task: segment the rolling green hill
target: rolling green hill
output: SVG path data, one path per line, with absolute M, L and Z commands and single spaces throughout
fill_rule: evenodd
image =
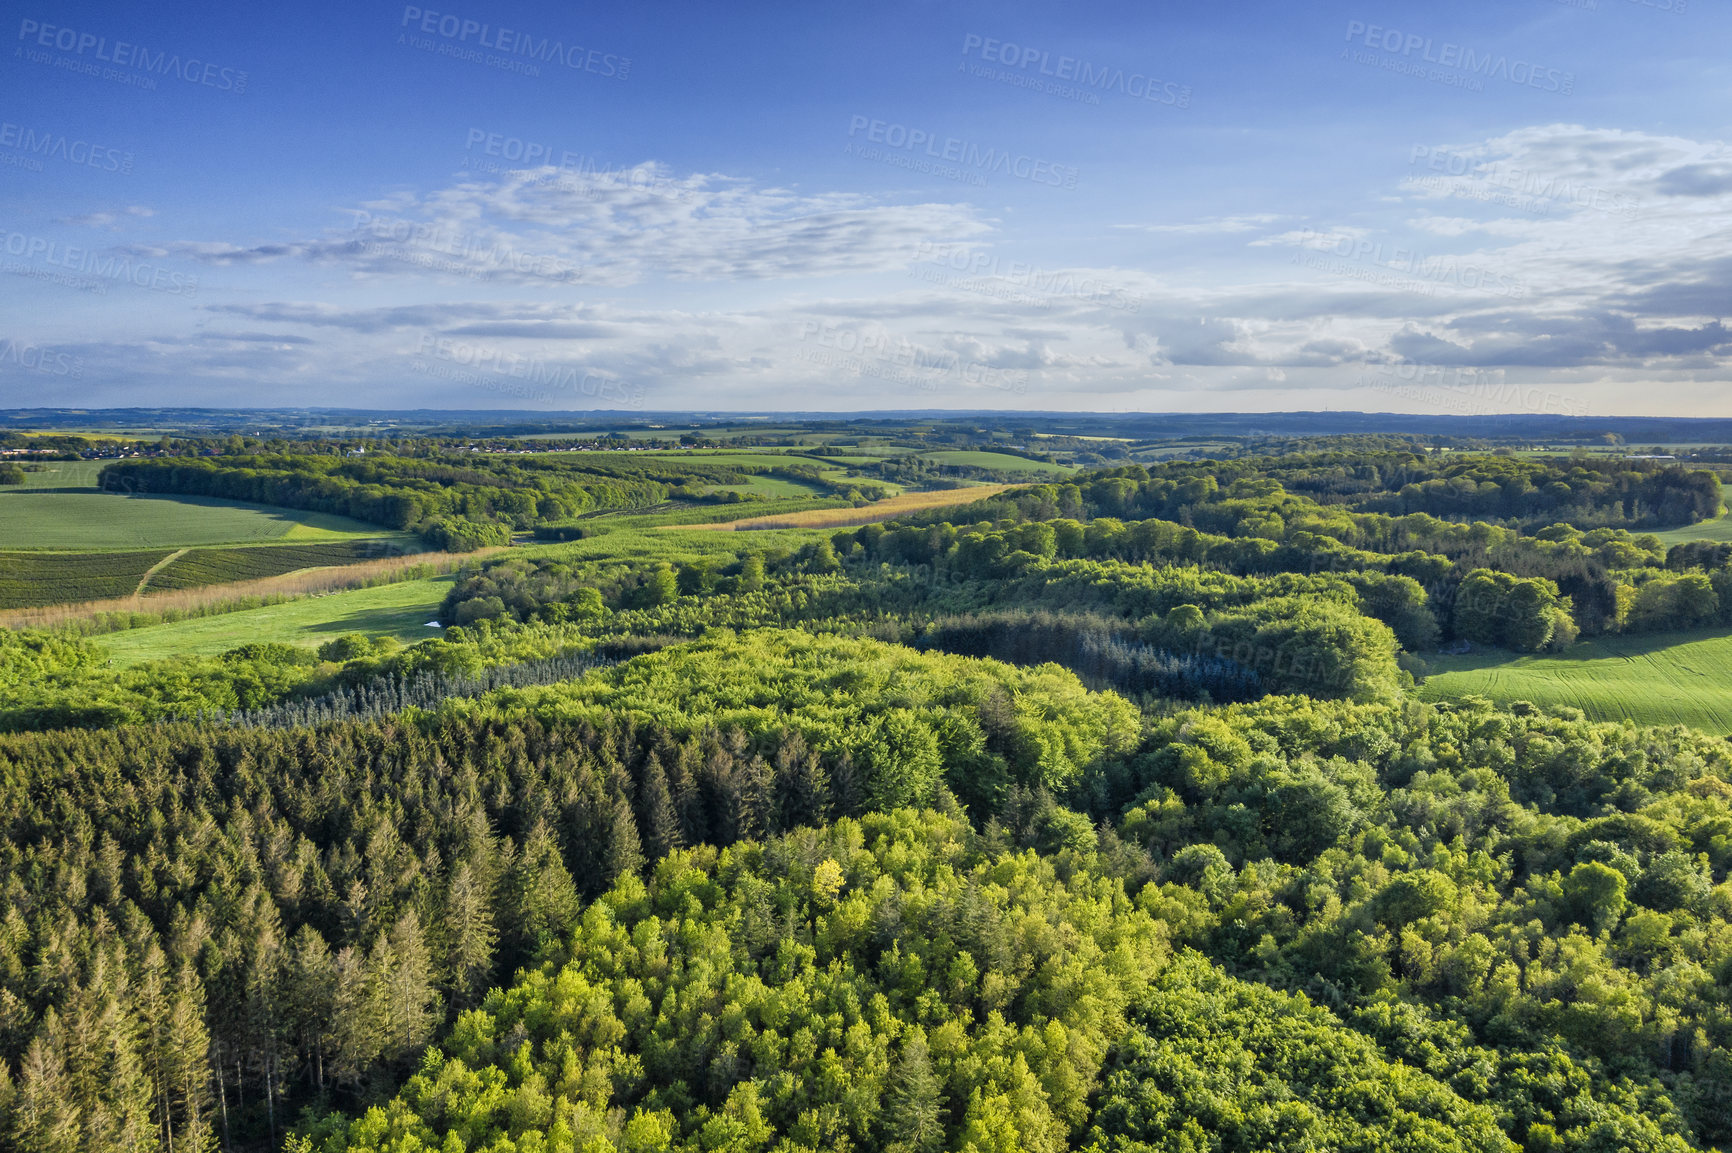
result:
M 1433 671 L 1419 688 L 1420 697 L 1434 701 L 1480 695 L 1501 703 L 1525 699 L 1539 705 L 1576 707 L 1595 720 L 1632 720 L 1640 724 L 1684 724 L 1722 735 L 1732 735 L 1732 634 L 1723 628 L 1627 637 L 1606 637 L 1577 644 L 1561 655 L 1520 656 L 1496 650 L 1428 660 Z
M 255 543 L 287 539 L 306 542 L 386 535 L 380 528 L 337 516 L 273 508 L 207 497 L 106 494 L 86 485 L 75 491 L 67 489 L 26 488 L 9 491 L 0 489 L 0 550 L 113 550 Z

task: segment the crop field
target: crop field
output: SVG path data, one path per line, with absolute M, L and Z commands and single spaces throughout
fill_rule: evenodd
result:
M 306 597 L 281 604 L 129 630 L 100 637 L 97 642 L 109 651 L 116 666 L 127 666 L 154 659 L 184 655 L 216 655 L 246 643 L 271 641 L 312 648 L 345 633 L 392 636 L 407 644 L 438 636 L 438 629 L 428 627 L 453 580 L 449 575 Z
M 928 452 L 920 454 L 922 460 L 941 465 L 957 465 L 1000 470 L 1036 473 L 1057 477 L 1068 476 L 1075 470 L 1069 466 L 1032 460 L 1009 454 L 986 451 L 957 450 Z
M 0 489 L 0 550 L 70 550 L 168 548 L 250 543 L 284 539 L 303 541 L 350 539 L 383 535 L 379 528 L 341 517 L 260 506 L 212 498 L 112 494 L 88 488 L 82 491 L 43 488 Z
M 190 549 L 171 559 L 163 568 L 152 574 L 146 587 L 147 591 L 193 588 L 208 585 L 270 577 L 308 568 L 350 564 L 382 555 L 381 542 L 373 540 L 354 540 L 302 545 L 261 546 L 220 549 Z
M 0 609 L 23 608 L 74 601 L 94 600 L 129 596 L 135 591 L 147 571 L 173 553 L 170 549 L 108 553 L 0 553 Z
M 1542 705 L 1566 705 L 1582 709 L 1591 720 L 1631 720 L 1641 724 L 1685 724 L 1723 735 L 1732 735 L 1732 634 L 1723 628 L 1627 637 L 1612 637 L 1583 642 L 1558 655 L 1517 657 L 1502 652 L 1427 659 L 1433 670 L 1418 690 L 1422 699 L 1438 700 L 1480 695 L 1500 703 L 1523 700 Z

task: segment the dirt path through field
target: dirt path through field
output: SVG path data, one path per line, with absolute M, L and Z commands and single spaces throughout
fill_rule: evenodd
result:
M 146 571 L 141 578 L 139 583 L 134 592 L 133 596 L 138 597 L 143 595 L 151 578 L 162 569 L 189 551 L 186 547 L 169 554 Z

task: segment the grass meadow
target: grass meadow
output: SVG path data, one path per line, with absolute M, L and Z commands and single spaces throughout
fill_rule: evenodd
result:
M 437 636 L 439 630 L 428 627 L 454 578 L 441 576 L 372 587 L 312 595 L 284 603 L 107 634 L 96 641 L 109 651 L 116 666 L 129 666 L 147 660 L 186 655 L 213 656 L 247 643 L 273 642 L 312 647 L 346 633 L 393 636 L 407 644 Z
M 1579 707 L 1591 719 L 1617 721 L 1626 719 L 1642 724 L 1684 724 L 1722 735 L 1732 735 L 1732 632 L 1723 628 L 1626 637 L 1604 637 L 1576 644 L 1562 654 L 1522 656 L 1496 651 L 1426 659 L 1431 671 L 1419 689 L 1420 697 L 1436 701 L 1478 695 L 1502 703 L 1523 700 L 1542 705 Z

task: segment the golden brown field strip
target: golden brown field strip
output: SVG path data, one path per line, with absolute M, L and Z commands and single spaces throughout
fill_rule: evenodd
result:
M 781 515 L 770 515 L 723 523 L 658 526 L 665 530 L 743 531 L 748 530 L 794 528 L 839 528 L 875 523 L 909 513 L 972 503 L 994 496 L 1014 486 L 1002 484 L 991 484 L 959 489 L 903 494 L 860 507 L 805 510 Z

